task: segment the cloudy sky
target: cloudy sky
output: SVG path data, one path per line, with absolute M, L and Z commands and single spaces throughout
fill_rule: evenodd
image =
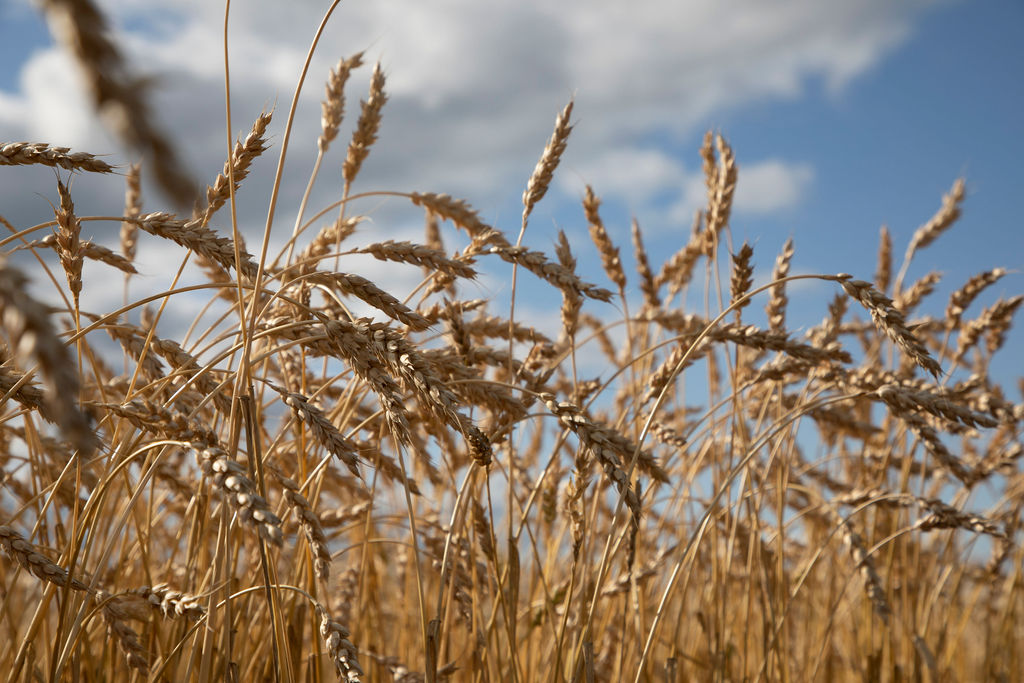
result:
M 888 224 L 900 255 L 914 230 L 934 212 L 958 175 L 968 180 L 964 215 L 957 227 L 918 255 L 909 279 L 936 268 L 945 274 L 935 309 L 971 275 L 997 265 L 1013 269 L 985 302 L 1024 291 L 1024 235 L 1018 203 L 1024 187 L 1024 5 L 1018 0 L 864 0 L 840 3 L 815 0 L 636 0 L 632 2 L 511 0 L 343 0 L 331 20 L 317 50 L 294 125 L 274 243 L 286 239 L 314 158 L 324 78 L 337 59 L 361 50 L 386 71 L 389 96 L 379 143 L 371 153 L 355 189 L 443 191 L 467 199 L 487 220 L 516 236 L 523 188 L 562 107 L 574 97 L 574 130 L 554 188 L 534 213 L 524 243 L 549 251 L 558 227 L 570 234 L 584 270 L 600 278 L 579 204 L 586 183 L 603 199 L 604 222 L 627 254 L 631 217 L 640 221 L 656 266 L 684 243 L 704 193 L 697 150 L 705 130 L 721 131 L 733 145 L 740 166 L 732 239 L 752 242 L 759 273 L 766 274 L 787 236 L 795 238 L 794 272 L 849 272 L 869 280 L 874 272 L 879 226 Z M 223 100 L 222 5 L 208 0 L 101 0 L 137 72 L 155 77 L 158 111 L 199 182 L 211 183 L 227 154 Z M 111 139 L 92 115 L 68 58 L 53 45 L 44 21 L 26 0 L 1 2 L 0 139 L 43 141 L 105 155 L 114 164 L 135 160 Z M 234 132 L 246 131 L 263 107 L 276 107 L 271 150 L 240 196 L 241 214 L 252 243 L 262 231 L 267 195 L 299 69 L 327 4 L 321 0 L 233 2 L 230 31 Z M 0 168 L 0 213 L 22 228 L 52 218 L 47 199 L 56 199 L 51 170 Z M 374 219 L 359 236 L 363 242 L 414 237 L 421 231 L 422 215 L 392 201 L 377 200 L 357 208 Z M 80 212 L 118 213 L 124 191 L 117 179 L 76 179 Z M 344 137 L 326 161 L 312 206 L 323 206 L 338 197 Z M 370 69 L 364 66 L 347 89 L 350 123 L 367 88 Z M 89 237 L 116 247 L 118 225 L 89 224 Z M 165 209 L 165 201 L 151 188 L 146 209 Z M 504 287 L 500 275 L 484 281 L 490 295 Z M 809 322 L 820 320 L 825 309 L 816 301 Z M 166 244 L 145 253 L 165 259 Z

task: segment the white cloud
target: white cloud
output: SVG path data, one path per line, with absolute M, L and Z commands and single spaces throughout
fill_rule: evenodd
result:
M 735 211 L 743 213 L 769 213 L 793 207 L 799 202 L 814 178 L 813 168 L 808 163 L 790 163 L 777 160 L 771 160 L 752 165 L 748 168 L 740 167 L 740 179 L 737 184 L 735 199 Z

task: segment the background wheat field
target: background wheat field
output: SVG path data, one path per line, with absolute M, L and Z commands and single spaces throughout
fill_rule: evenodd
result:
M 390 75 L 357 44 L 324 75 L 308 68 L 337 3 L 328 7 L 290 99 L 282 98 L 244 122 L 228 105 L 223 168 L 200 169 L 210 184 L 195 185 L 180 141 L 166 132 L 151 98 L 156 85 L 139 78 L 101 9 L 85 0 L 46 0 L 39 5 L 111 132 L 141 163 L 42 140 L 0 143 L 0 170 L 12 174 L 45 170 L 33 219 L 5 219 L 0 264 L 0 675 L 8 681 L 1024 681 L 1022 380 L 1000 356 L 1022 302 L 1019 274 L 1000 262 L 951 284 L 933 266 L 916 276 L 931 244 L 961 227 L 970 179 L 954 177 L 906 243 L 872 228 L 877 256 L 833 272 L 793 268 L 800 240 L 748 240 L 732 226 L 743 151 L 712 130 L 690 152 L 702 176 L 701 205 L 671 251 L 648 249 L 641 216 L 628 229 L 605 222 L 599 186 L 585 185 L 575 217 L 589 243 L 535 222 L 584 110 L 569 96 L 535 147 L 536 168 L 515 189 L 517 213 L 492 220 L 444 187 L 374 187 L 360 175 L 386 130 Z M 292 135 L 302 89 L 322 89 L 320 126 L 314 140 Z M 91 213 L 77 210 L 91 182 L 117 186 L 125 200 Z M 416 239 L 396 239 L 386 222 L 398 214 L 423 222 Z M 826 294 L 812 311 L 790 305 L 790 294 L 807 286 Z M 305 164 L 302 193 L 283 191 L 295 155 Z M 160 254 L 160 269 L 139 273 L 139 249 Z M 231 102 L 230 59 L 224 68 L 225 102 Z M 270 182 L 248 191 L 260 168 Z

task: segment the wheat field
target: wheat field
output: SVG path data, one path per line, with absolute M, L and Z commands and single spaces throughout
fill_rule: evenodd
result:
M 587 188 L 578 216 L 593 245 L 573 245 L 561 232 L 552 253 L 529 246 L 531 213 L 546 195 L 572 132 L 574 111 L 570 101 L 557 116 L 522 192 L 522 219 L 489 226 L 467 200 L 444 194 L 444 188 L 374 189 L 358 182 L 388 102 L 386 75 L 357 52 L 338 61 L 326 82 L 310 188 L 316 184 L 323 159 L 342 165 L 343 189 L 328 206 L 278 206 L 281 166 L 270 150 L 270 124 L 294 116 L 294 106 L 261 113 L 202 193 L 182 169 L 175 140 L 165 138 L 101 13 L 87 1 L 46 0 L 57 38 L 74 53 L 98 109 L 116 112 L 114 133 L 147 158 L 140 166 L 40 141 L 0 143 L 0 165 L 54 168 L 55 182 L 37 191 L 52 203 L 34 225 L 6 221 L 0 262 L 0 675 L 8 681 L 1024 681 L 1020 378 L 1000 378 L 989 373 L 1024 295 L 998 298 L 993 285 L 1014 287 L 1013 275 L 1000 266 L 953 284 L 952 296 L 934 297 L 939 275 L 906 281 L 912 259 L 957 222 L 966 191 L 959 178 L 913 235 L 902 256 L 884 228 L 879 235 L 877 263 L 849 263 L 848 273 L 789 274 L 798 244 L 735 244 L 729 226 L 735 188 L 743 180 L 730 143 L 720 134 L 708 133 L 698 149 L 708 193 L 687 237 L 663 263 L 645 250 L 641 225 L 633 223 L 629 245 L 614 237 L 625 232 L 602 222 L 599 188 Z M 278 166 L 263 241 L 247 247 L 236 214 L 247 176 L 256 165 Z M 383 201 L 424 219 L 423 239 L 379 239 L 386 229 L 362 230 L 364 210 Z M 85 174 L 124 186 L 125 202 L 101 215 L 76 214 L 73 179 Z M 830 291 L 831 302 L 809 330 L 787 327 L 788 289 L 809 282 Z M 165 288 L 153 295 L 132 296 L 139 243 L 166 245 Z M 532 288 L 557 306 L 555 330 L 516 314 L 517 288 Z M 394 292 L 358 273 L 371 258 L 420 276 L 418 287 Z M 484 271 L 512 284 L 511 304 L 479 297 L 474 282 Z M 142 177 L 191 211 L 158 211 L 142 204 Z M 274 212 L 296 212 L 295 231 L 276 254 L 269 246 Z M 98 311 L 84 305 L 90 288 L 124 287 L 124 305 Z M 103 245 L 81 238 L 83 222 L 120 226 L 120 243 Z M 589 283 L 578 274 L 577 259 L 600 259 L 605 281 Z M 370 89 L 355 108 L 350 73 L 371 70 Z M 770 280 L 754 287 L 754 259 L 773 264 Z M 288 133 L 272 144 L 283 158 Z

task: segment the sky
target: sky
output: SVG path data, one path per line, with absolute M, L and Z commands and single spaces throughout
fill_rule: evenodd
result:
M 294 123 L 271 253 L 286 240 L 315 156 L 324 79 L 338 59 L 365 50 L 367 65 L 350 80 L 346 122 L 353 123 L 374 61 L 381 61 L 389 94 L 380 135 L 354 189 L 445 192 L 465 199 L 513 239 L 518 234 L 522 191 L 563 106 L 573 98 L 575 125 L 554 186 L 534 212 L 523 243 L 551 253 L 557 228 L 567 231 L 585 276 L 606 285 L 579 204 L 588 183 L 601 198 L 603 219 L 630 268 L 629 225 L 636 217 L 656 268 L 687 240 L 694 211 L 705 203 L 699 144 L 706 129 L 722 133 L 732 145 L 740 168 L 731 239 L 751 242 L 758 276 L 763 282 L 788 236 L 796 242 L 792 273 L 851 273 L 865 280 L 873 278 L 880 225 L 889 226 L 898 258 L 915 230 L 936 211 L 957 177 L 966 177 L 967 197 L 959 224 L 916 256 L 907 282 L 935 269 L 945 274 L 930 310 L 941 315 L 949 294 L 977 272 L 1000 265 L 1012 271 L 969 311 L 1024 291 L 1024 235 L 1018 203 L 1024 187 L 1024 4 L 1018 0 L 865 0 L 837 3 L 814 0 L 635 0 L 630 3 L 587 0 L 392 1 L 343 0 L 334 13 L 318 46 Z M 211 183 L 226 157 L 222 44 L 224 5 L 206 0 L 105 0 L 100 2 L 137 73 L 152 76 L 160 121 L 182 146 L 182 155 L 200 183 Z M 262 108 L 276 108 L 269 150 L 239 196 L 241 221 L 253 252 L 262 233 L 270 187 L 299 70 L 327 2 L 235 1 L 229 26 L 234 136 L 245 133 Z M 24 0 L 0 2 L 0 139 L 41 141 L 98 154 L 120 166 L 136 159 L 109 136 L 92 113 L 70 60 L 55 46 L 35 6 Z M 0 167 L 0 213 L 20 228 L 50 220 L 56 193 L 51 169 Z M 419 239 L 423 214 L 398 200 L 376 199 L 356 207 L 371 218 L 354 240 Z M 117 214 L 124 201 L 120 179 L 82 177 L 72 187 L 81 213 Z M 794 325 L 812 325 L 822 319 L 832 289 L 809 287 L 791 294 Z M 320 207 L 338 198 L 346 131 L 328 157 L 310 206 Z M 142 283 L 165 287 L 168 246 L 152 239 L 141 246 Z M 360 263 L 357 271 L 392 291 L 413 287 L 381 263 Z M 87 236 L 116 249 L 118 224 L 89 223 Z M 504 270 L 482 278 L 480 296 L 501 297 L 508 289 Z M 523 296 L 522 310 L 557 318 L 557 306 Z M 1024 364 L 1004 352 L 1000 368 L 1017 378 Z M 156 189 L 146 188 L 146 210 L 168 208 Z M 97 281 L 109 276 L 120 298 L 120 276 L 94 270 Z M 1024 349 L 1021 333 L 1013 332 L 1010 348 Z

